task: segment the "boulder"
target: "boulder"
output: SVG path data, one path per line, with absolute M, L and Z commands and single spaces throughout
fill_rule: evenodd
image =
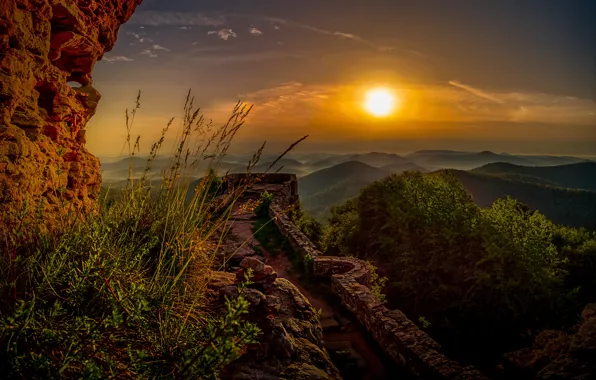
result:
M 256 324 L 262 331 L 258 345 L 249 348 L 241 358 L 229 365 L 221 374 L 221 379 L 341 379 L 340 375 L 325 351 L 319 347 L 323 347 L 322 330 L 315 311 L 307 300 L 291 282 L 282 278 L 275 278 L 266 292 L 256 288 L 246 288 L 241 291 L 243 295 L 251 304 L 251 311 L 248 315 L 249 320 Z M 229 297 L 238 296 L 240 292 L 235 285 L 225 287 L 221 294 Z M 266 267 L 249 260 L 245 265 L 266 271 Z
M 249 269 L 252 271 L 252 276 L 249 280 L 253 283 L 248 286 L 253 287 L 265 291 L 269 289 L 277 277 L 277 274 L 272 267 L 253 257 L 245 257 L 240 264 L 240 268 L 236 272 L 236 280 L 238 284 L 246 281 L 246 275 Z
M 593 317 L 583 323 L 578 332 L 573 338 L 571 342 L 570 349 L 570 353 L 575 353 L 581 355 L 589 355 L 593 357 L 596 362 L 596 318 Z
M 590 304 L 581 312 L 582 324 L 577 328 L 569 329 L 576 333 L 570 336 L 567 332 L 551 330 L 544 331 L 535 338 L 533 347 L 515 351 L 504 355 L 503 367 L 507 378 L 534 378 L 544 380 L 581 380 L 596 379 L 596 304 Z

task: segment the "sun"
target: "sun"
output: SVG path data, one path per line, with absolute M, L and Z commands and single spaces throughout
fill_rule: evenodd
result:
M 397 98 L 392 91 L 386 88 L 375 88 L 368 91 L 365 98 L 364 108 L 371 114 L 378 117 L 384 117 L 389 115 L 393 113 L 397 105 Z

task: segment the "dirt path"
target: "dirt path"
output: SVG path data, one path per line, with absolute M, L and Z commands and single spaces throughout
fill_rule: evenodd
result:
M 230 229 L 229 234 L 237 245 L 246 242 L 241 251 L 236 261 L 246 256 L 251 256 L 259 258 L 276 271 L 279 277 L 285 278 L 292 282 L 309 301 L 314 308 L 321 311 L 320 319 L 323 330 L 325 345 L 331 355 L 332 359 L 345 378 L 351 380 L 374 380 L 407 378 L 407 376 L 400 376 L 396 371 L 400 372 L 395 365 L 383 355 L 364 329 L 338 302 L 330 302 L 329 296 L 325 294 L 324 285 L 306 286 L 302 279 L 302 275 L 294 269 L 288 255 L 281 253 L 273 254 L 266 249 L 253 237 L 253 225 L 256 219 L 252 211 L 244 211 L 245 200 L 237 203 L 232 217 L 228 223 Z

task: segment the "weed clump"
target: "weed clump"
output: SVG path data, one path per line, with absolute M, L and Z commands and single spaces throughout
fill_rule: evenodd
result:
M 233 204 L 248 184 L 242 184 L 222 195 L 220 181 L 214 173 L 232 140 L 250 112 L 250 108 L 239 102 L 226 123 L 216 129 L 200 115 L 189 92 L 177 136 L 175 153 L 170 166 L 157 181 L 149 176 L 151 165 L 162 146 L 173 119 L 163 129 L 161 138 L 152 146 L 145 171 L 137 178 L 130 169 L 126 188 L 122 190 L 103 190 L 94 213 L 86 215 L 65 214 L 65 228 L 58 234 L 36 234 L 33 226 L 27 226 L 29 231 L 14 231 L 0 246 L 0 366 L 4 369 L 3 378 L 197 378 L 214 379 L 224 366 L 241 355 L 246 345 L 256 341 L 259 329 L 244 319 L 249 304 L 242 297 L 227 301 L 225 315 L 213 314 L 207 290 L 209 275 L 221 240 L 216 233 L 225 225 Z M 127 146 L 131 157 L 139 153 L 139 138 L 131 139 L 132 122 L 140 104 L 139 96 L 133 111 L 127 114 Z M 189 182 L 184 179 L 201 172 L 206 173 L 189 193 Z M 258 154 L 248 166 L 249 172 L 258 159 Z
M 255 207 L 254 212 L 257 217 L 262 218 L 267 218 L 269 215 L 269 208 L 275 196 L 273 193 L 269 193 L 267 190 L 261 193 L 258 205 Z

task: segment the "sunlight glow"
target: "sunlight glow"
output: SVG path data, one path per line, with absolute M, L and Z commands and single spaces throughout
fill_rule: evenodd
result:
M 384 88 L 375 88 L 370 90 L 366 93 L 366 97 L 364 105 L 364 108 L 371 114 L 378 117 L 382 117 L 390 115 L 396 107 L 397 99 L 391 90 Z

